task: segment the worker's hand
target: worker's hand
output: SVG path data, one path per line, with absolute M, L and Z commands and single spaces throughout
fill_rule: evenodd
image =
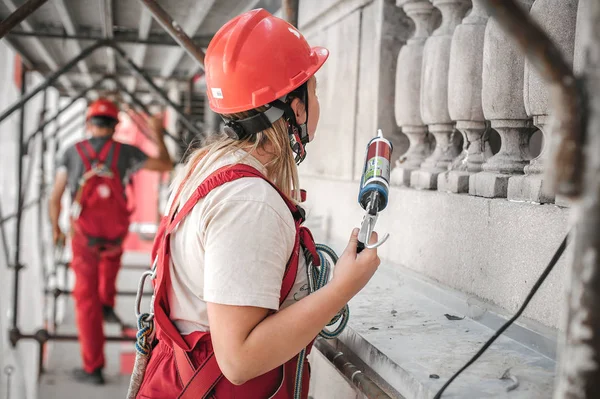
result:
M 148 121 L 148 125 L 149 127 L 156 136 L 158 138 L 162 138 L 163 136 L 164 126 L 164 122 L 163 115 L 161 114 L 155 114 L 150 117 Z
M 53 229 L 53 241 L 55 246 L 63 246 L 65 245 L 66 237 L 64 233 L 61 230 L 59 226 L 54 226 Z
M 350 298 L 357 294 L 368 282 L 374 274 L 380 264 L 380 260 L 377 253 L 377 249 L 370 249 L 366 248 L 359 254 L 357 254 L 358 234 L 360 229 L 354 229 L 349 242 L 346 248 L 340 257 L 334 269 L 334 276 L 331 283 L 337 284 L 339 290 Z M 376 243 L 378 239 L 377 233 L 374 232 L 369 241 L 370 245 Z

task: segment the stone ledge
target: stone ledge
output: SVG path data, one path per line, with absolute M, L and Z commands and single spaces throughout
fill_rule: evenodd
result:
M 464 317 L 457 309 L 435 301 L 424 295 L 421 290 L 423 286 L 408 275 L 399 272 L 397 267 L 384 262 L 378 272 L 364 290 L 350 302 L 351 318 L 349 326 L 340 338 L 344 345 L 403 396 L 413 399 L 431 399 L 437 391 L 481 346 L 493 334 L 492 330 L 466 316 L 463 320 L 450 321 L 443 315 L 448 314 Z M 520 382 L 518 388 L 510 393 L 510 398 L 547 398 L 552 396 L 555 361 L 503 335 L 488 350 L 485 355 L 462 374 L 445 392 L 444 398 L 476 399 L 507 396 L 506 387 L 511 383 L 499 379 L 508 367 Z M 433 374 L 439 375 L 439 379 L 429 378 Z

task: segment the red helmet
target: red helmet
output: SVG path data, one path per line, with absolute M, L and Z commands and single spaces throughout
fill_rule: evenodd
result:
M 330 54 L 327 49 L 320 47 L 311 48 L 301 33 L 289 23 L 272 15 L 264 9 L 257 9 L 245 13 L 228 22 L 215 34 L 208 47 L 205 59 L 206 82 L 210 107 L 214 112 L 221 114 L 230 114 L 253 109 L 272 102 L 299 87 L 318 71 Z
M 86 121 L 93 117 L 100 116 L 109 117 L 118 120 L 119 113 L 119 109 L 115 103 L 105 98 L 100 98 L 89 105 L 86 117 Z

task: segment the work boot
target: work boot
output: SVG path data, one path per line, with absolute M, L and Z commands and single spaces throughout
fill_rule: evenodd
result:
M 73 370 L 73 376 L 75 380 L 81 383 L 96 385 L 103 385 L 105 382 L 102 372 L 101 368 L 96 369 L 91 373 L 86 372 L 83 368 L 78 368 Z
M 105 322 L 117 324 L 122 324 L 121 320 L 117 314 L 115 313 L 114 308 L 106 305 L 103 305 L 103 318 Z

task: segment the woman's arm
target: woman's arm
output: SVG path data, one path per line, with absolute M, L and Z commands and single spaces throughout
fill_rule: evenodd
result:
M 225 377 L 234 384 L 242 384 L 279 366 L 291 359 L 310 343 L 343 306 L 364 287 L 375 272 L 380 262 L 376 249 L 366 249 L 357 256 L 356 252 L 358 232 L 357 228 L 352 234 L 349 244 L 336 265 L 332 281 L 323 288 L 281 311 L 267 317 L 268 310 L 263 308 L 225 305 L 208 302 L 208 312 L 211 335 L 217 361 Z M 377 238 L 375 233 L 371 242 L 376 242 Z

